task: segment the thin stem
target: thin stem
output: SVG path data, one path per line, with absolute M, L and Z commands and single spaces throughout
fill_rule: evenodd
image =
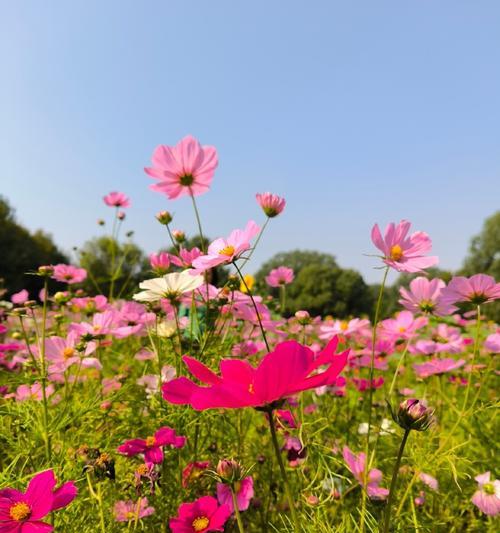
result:
M 111 265 L 110 272 L 111 272 L 110 279 L 110 283 L 109 298 L 111 301 L 113 297 L 115 278 L 115 271 L 116 249 L 115 242 L 116 224 L 118 212 L 118 207 L 115 207 L 115 213 L 113 223 L 111 239 Z
M 263 225 L 255 241 L 254 245 L 251 249 L 248 255 L 244 260 L 241 265 L 241 269 L 243 270 L 243 268 L 250 259 L 254 251 L 259 243 L 264 232 L 270 219 L 269 217 L 266 217 L 266 220 Z
M 279 467 L 285 490 L 285 494 L 289 505 L 296 533 L 300 532 L 300 527 L 295 505 L 289 485 L 287 476 L 278 442 L 274 420 L 274 412 L 271 408 L 268 413 L 268 416 L 270 431 L 276 457 Z
M 238 508 L 238 505 L 236 493 L 233 484 L 231 484 L 230 487 L 232 498 L 234 510 L 239 532 L 244 533 L 244 529 L 242 521 L 240 512 Z
M 281 286 L 280 284 L 280 312 L 282 316 L 284 314 L 286 299 L 286 287 L 283 283 Z
M 385 517 L 384 524 L 383 533 L 388 533 L 390 525 L 390 514 L 391 506 L 396 488 L 398 475 L 402 457 L 407 440 L 410 433 L 408 428 L 405 432 L 399 448 L 398 455 L 394 466 L 390 488 L 387 504 L 385 511 Z
M 410 342 L 410 338 L 406 343 L 405 347 L 400 357 L 396 367 L 388 394 L 389 398 L 391 397 L 395 386 L 398 373 L 402 363 L 407 353 L 409 346 Z
M 241 271 L 237 265 L 234 261 L 234 265 L 236 269 L 245 288 L 247 293 L 251 299 L 258 321 L 266 347 L 267 351 L 270 352 L 270 347 L 266 335 L 257 306 L 251 291 L 247 284 Z
M 91 480 L 89 472 L 87 472 L 86 475 L 89 491 L 92 497 L 97 500 L 98 504 L 99 511 L 100 525 L 101 533 L 106 533 L 106 527 L 103 507 L 102 502 L 102 495 L 99 483 L 97 487 L 97 493 L 94 489 Z
M 202 229 L 201 221 L 199 213 L 197 206 L 191 187 L 189 187 L 190 195 L 192 202 L 198 226 L 201 243 L 201 248 L 204 253 L 206 253 L 206 249 L 204 237 Z
M 48 462 L 50 463 L 52 458 L 51 441 L 48 425 L 48 406 L 46 388 L 47 383 L 45 354 L 46 350 L 45 342 L 46 338 L 47 303 L 48 297 L 48 279 L 47 275 L 44 280 L 44 294 L 42 312 L 42 326 L 40 346 L 40 375 L 42 387 L 43 415 L 43 421 L 45 437 L 46 457 Z

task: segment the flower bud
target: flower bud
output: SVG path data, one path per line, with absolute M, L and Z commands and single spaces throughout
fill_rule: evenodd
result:
M 404 430 L 410 430 L 425 431 L 434 421 L 434 409 L 427 407 L 424 403 L 417 399 L 405 399 L 400 405 L 394 419 Z
M 124 211 L 118 211 L 117 216 L 118 219 L 122 221 L 123 220 L 125 219 L 126 215 Z
M 172 235 L 177 243 L 183 243 L 186 239 L 185 232 L 181 231 L 183 230 L 174 229 L 176 230 L 172 230 Z
M 237 290 L 239 290 L 240 284 L 240 280 L 238 276 L 234 275 L 230 275 L 227 282 L 226 286 L 232 291 Z
M 103 226 L 105 225 L 105 221 L 103 219 L 99 219 L 98 218 L 97 223 L 99 226 Z
M 54 294 L 54 301 L 59 305 L 65 304 L 69 301 L 70 297 L 69 292 L 59 291 Z
M 163 225 L 167 225 L 171 223 L 173 219 L 173 218 L 170 212 L 166 211 L 161 211 L 156 214 L 156 219 Z
M 244 475 L 243 468 L 238 462 L 233 459 L 224 459 L 219 461 L 217 466 L 216 471 L 219 477 L 225 482 L 231 483 L 243 480 Z
M 54 271 L 54 270 L 53 266 L 49 265 L 43 265 L 38 268 L 38 274 L 41 276 L 45 277 L 49 277 L 53 275 Z
M 300 310 L 295 313 L 296 320 L 297 319 L 300 325 L 306 325 L 311 322 L 311 318 L 309 313 L 304 310 Z
M 37 307 L 38 304 L 37 303 L 35 300 L 27 300 L 24 304 L 25 307 L 31 309 Z

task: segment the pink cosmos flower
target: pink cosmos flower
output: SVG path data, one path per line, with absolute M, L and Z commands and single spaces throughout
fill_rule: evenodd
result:
M 235 483 L 235 488 L 238 510 L 240 511 L 244 511 L 248 509 L 250 502 L 254 495 L 253 479 L 250 475 L 242 480 Z M 223 483 L 217 483 L 217 498 L 220 505 L 227 505 L 232 514 L 234 510 L 233 500 L 230 486 Z
M 189 484 L 202 475 L 205 470 L 210 466 L 210 461 L 195 461 L 188 464 L 182 471 L 182 484 L 183 488 L 188 488 Z
M 277 216 L 284 210 L 286 203 L 285 199 L 269 192 L 255 194 L 258 203 L 263 210 L 267 217 L 272 218 Z
M 400 272 L 419 272 L 438 263 L 438 258 L 434 256 L 427 256 L 423 255 L 431 250 L 432 246 L 431 240 L 426 233 L 419 231 L 408 236 L 411 223 L 403 219 L 398 225 L 391 223 L 386 227 L 385 233 L 383 239 L 378 224 L 375 224 L 372 230 L 371 238 L 376 247 L 383 253 L 383 260 L 385 264 Z
M 126 522 L 143 518 L 149 516 L 155 512 L 155 508 L 149 506 L 148 498 L 144 497 L 140 499 L 139 503 L 131 500 L 125 501 L 117 501 L 114 506 L 113 511 L 116 521 L 121 522 Z
M 62 264 L 58 264 L 54 266 L 54 270 L 52 278 L 60 282 L 70 284 L 74 284 L 79 283 L 85 280 L 87 276 L 87 272 L 84 268 L 80 268 L 70 265 Z
M 31 385 L 23 384 L 18 386 L 15 393 L 7 394 L 4 398 L 14 398 L 16 401 L 21 402 L 30 400 L 34 400 L 41 401 L 43 398 L 42 386 L 40 382 L 36 382 Z M 54 393 L 54 389 L 53 385 L 49 384 L 45 389 L 46 397 L 50 396 Z
M 423 472 L 419 473 L 419 479 L 432 490 L 436 492 L 439 490 L 439 485 L 437 479 L 430 475 Z
M 232 347 L 231 354 L 237 357 L 247 357 L 253 355 L 257 353 L 265 348 L 265 344 L 263 342 L 243 341 L 237 344 Z
M 178 252 L 178 256 L 172 255 L 170 257 L 171 261 L 173 264 L 182 268 L 191 268 L 194 260 L 202 255 L 201 251 L 198 247 L 194 247 L 190 250 L 183 248 Z
M 13 303 L 17 305 L 22 305 L 29 299 L 29 295 L 28 290 L 24 289 L 14 294 L 11 297 L 12 304 Z
M 452 304 L 458 302 L 468 302 L 477 305 L 491 302 L 500 298 L 500 283 L 497 283 L 493 277 L 483 274 L 477 274 L 468 278 L 460 276 L 452 278 L 448 285 L 442 292 L 443 301 L 448 304 Z
M 465 345 L 465 340 L 463 339 L 459 329 L 451 327 L 445 324 L 439 324 L 433 332 L 432 339 L 422 339 L 417 341 L 414 346 L 410 346 L 409 351 L 412 353 L 418 353 L 430 355 L 436 353 L 446 352 L 454 354 L 462 352 Z
M 451 314 L 457 310 L 457 308 L 443 302 L 441 296 L 443 290 L 446 286 L 445 282 L 440 279 L 434 279 L 430 280 L 422 276 L 412 280 L 409 285 L 409 291 L 402 286 L 399 290 L 402 297 L 399 301 L 406 309 L 415 313 L 420 312 L 444 316 Z
M 117 207 L 126 208 L 131 206 L 130 199 L 123 193 L 114 191 L 103 197 L 104 203 L 108 206 L 113 207 Z
M 88 343 L 85 354 L 79 355 L 75 347 L 79 341 L 79 335 L 74 331 L 70 331 L 66 338 L 56 336 L 52 336 L 45 340 L 45 354 L 46 358 L 50 363 L 48 370 L 49 374 L 56 373 L 64 373 L 68 368 L 74 364 L 81 363 L 82 368 L 94 368 L 100 370 L 102 366 L 99 360 L 94 357 L 87 357 L 95 348 L 95 343 Z
M 500 333 L 496 333 L 489 335 L 485 341 L 484 344 L 485 349 L 492 353 L 500 353 Z
M 283 266 L 281 266 L 274 269 L 269 272 L 268 276 L 265 277 L 266 283 L 271 287 L 278 287 L 289 284 L 293 281 L 294 277 L 294 273 L 293 269 Z
M 347 467 L 361 486 L 366 489 L 369 498 L 375 500 L 385 500 L 389 494 L 389 490 L 379 486 L 379 485 L 382 480 L 382 472 L 377 469 L 371 469 L 368 473 L 368 483 L 366 483 L 364 478 L 366 459 L 366 454 L 361 452 L 357 455 L 352 452 L 347 446 L 343 446 L 343 457 Z
M 250 248 L 250 240 L 257 235 L 260 228 L 255 222 L 251 220 L 247 224 L 244 230 L 236 229 L 231 232 L 227 239 L 219 238 L 214 241 L 210 244 L 206 255 L 202 255 L 192 261 L 192 265 L 197 273 L 201 272 L 222 264 L 229 264 L 239 257 L 242 253 Z
M 340 334 L 349 337 L 355 334 L 360 333 L 369 328 L 370 320 L 355 318 L 349 321 L 341 320 L 335 320 L 333 323 L 329 322 L 325 322 L 320 328 L 319 339 L 330 339 L 335 335 Z
M 8 488 L 0 490 L 0 533 L 49 533 L 54 530 L 53 526 L 40 520 L 51 512 L 62 508 L 70 504 L 77 495 L 77 488 L 73 481 L 67 482 L 55 490 L 56 480 L 53 470 L 47 470 L 34 475 L 29 484 L 25 493 L 14 489 Z
M 170 256 L 167 252 L 160 252 L 158 253 L 153 253 L 149 255 L 150 263 L 151 267 L 157 274 L 162 275 L 168 272 L 171 263 Z
M 181 140 L 177 145 L 172 147 L 164 145 L 158 146 L 153 153 L 152 160 L 152 167 L 145 168 L 145 173 L 160 181 L 149 188 L 153 190 L 166 194 L 169 199 L 175 199 L 184 195 L 196 196 L 207 192 L 211 183 L 218 161 L 216 149 L 212 146 L 201 146 L 195 138 L 189 135 Z
M 182 357 L 191 374 L 209 386 L 200 386 L 185 377 L 175 379 L 163 385 L 162 389 L 164 399 L 175 404 L 188 404 L 198 410 L 217 408 L 236 408 L 269 406 L 274 402 L 306 390 L 335 383 L 337 377 L 347 363 L 349 350 L 335 355 L 339 339 L 335 338 L 315 357 L 311 350 L 295 341 L 287 341 L 278 344 L 273 352 L 266 354 L 256 369 L 246 360 L 222 359 L 220 363 L 221 378 L 196 359 L 186 356 Z M 315 372 L 323 365 L 328 365 L 326 370 L 319 373 Z
M 430 377 L 428 376 L 449 372 L 457 369 L 461 367 L 465 364 L 465 360 L 461 359 L 457 361 L 457 360 L 451 358 L 439 359 L 436 358 L 421 364 L 414 364 L 413 367 L 415 372 L 418 377 L 423 378 Z
M 164 458 L 163 447 L 169 445 L 175 448 L 181 448 L 185 445 L 186 437 L 182 436 L 177 436 L 175 430 L 168 427 L 161 427 L 155 434 L 144 439 L 135 439 L 129 440 L 118 447 L 118 452 L 130 457 L 139 454 L 144 454 L 145 463 L 153 463 L 158 464 L 162 463 Z
M 217 501 L 214 497 L 208 496 L 204 496 L 194 502 L 181 504 L 179 508 L 177 517 L 170 519 L 169 525 L 173 533 L 203 533 L 211 531 L 224 531 L 224 526 L 231 514 L 229 507 L 225 504 L 219 506 Z
M 489 471 L 475 477 L 475 479 L 478 483 L 478 489 L 472 497 L 471 501 L 484 513 L 491 516 L 495 516 L 500 513 L 500 480 L 491 481 L 491 475 Z
M 382 335 L 392 340 L 401 339 L 410 339 L 418 330 L 427 325 L 428 321 L 427 317 L 419 317 L 415 318 L 413 314 L 409 311 L 401 311 L 394 318 L 383 320 L 380 324 L 380 331 Z

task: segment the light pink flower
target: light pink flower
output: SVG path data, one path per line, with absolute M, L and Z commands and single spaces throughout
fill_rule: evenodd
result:
M 387 227 L 383 238 L 377 223 L 373 226 L 371 237 L 374 244 L 383 254 L 383 260 L 385 264 L 400 272 L 419 272 L 438 263 L 438 258 L 434 256 L 425 256 L 431 250 L 432 246 L 431 240 L 426 233 L 419 231 L 408 236 L 411 223 L 403 219 L 398 225 L 390 223 Z
M 329 322 L 325 322 L 320 328 L 319 338 L 329 340 L 334 336 L 339 334 L 348 337 L 366 330 L 370 325 L 370 320 L 355 318 L 349 321 L 343 320 L 335 320 L 333 323 Z
M 290 268 L 284 266 L 280 266 L 270 271 L 268 275 L 265 278 L 267 284 L 272 287 L 278 287 L 289 284 L 293 281 L 294 277 L 294 271 Z
M 491 481 L 491 475 L 489 471 L 475 477 L 475 479 L 478 483 L 478 489 L 471 498 L 471 501 L 484 513 L 491 516 L 495 516 L 500 513 L 500 480 Z
M 15 398 L 16 401 L 21 402 L 29 400 L 34 400 L 41 401 L 43 398 L 42 385 L 38 382 L 36 382 L 31 385 L 32 386 L 25 384 L 18 386 L 15 393 L 5 395 L 5 398 Z M 53 385 L 49 384 L 45 389 L 46 397 L 50 396 L 54 393 L 54 389 Z
M 114 191 L 103 197 L 104 203 L 108 206 L 113 207 L 117 207 L 126 208 L 131 206 L 130 199 L 123 193 Z
M 425 378 L 433 375 L 446 373 L 457 369 L 461 367 L 465 364 L 465 360 L 461 359 L 457 361 L 457 360 L 451 358 L 439 359 L 436 358 L 421 364 L 414 364 L 413 367 L 415 372 L 417 376 L 421 378 Z
M 160 252 L 158 253 L 154 253 L 150 254 L 149 258 L 150 260 L 150 264 L 152 268 L 158 275 L 162 275 L 168 272 L 171 263 L 170 256 L 167 252 Z
M 62 264 L 58 264 L 54 266 L 54 270 L 52 278 L 60 282 L 70 284 L 74 284 L 79 283 L 85 280 L 87 276 L 87 272 L 84 268 L 80 268 L 70 265 Z
M 360 485 L 366 489 L 369 498 L 375 500 L 385 500 L 389 494 L 389 490 L 379 486 L 382 480 L 382 472 L 377 469 L 370 469 L 368 473 L 368 483 L 365 483 L 364 475 L 366 460 L 366 454 L 361 452 L 356 456 L 347 446 L 343 446 L 343 457 L 347 467 L 351 472 Z
M 226 239 L 222 238 L 217 239 L 210 244 L 206 255 L 202 255 L 192 261 L 192 265 L 197 272 L 202 272 L 206 270 L 222 264 L 229 264 L 239 257 L 242 253 L 250 248 L 250 242 L 257 234 L 260 228 L 255 222 L 251 220 L 247 224 L 244 230 L 237 229 L 232 231 Z
M 493 277 L 483 274 L 477 274 L 468 278 L 460 276 L 452 278 L 448 285 L 442 292 L 443 301 L 448 304 L 452 304 L 458 302 L 468 302 L 477 305 L 494 301 L 500 298 L 500 283 L 497 283 Z
M 500 353 L 500 333 L 494 333 L 490 335 L 489 335 L 485 341 L 484 344 L 485 349 L 492 353 Z
M 418 330 L 427 325 L 428 321 L 427 317 L 419 317 L 415 318 L 413 314 L 409 311 L 402 311 L 397 314 L 395 318 L 387 319 L 380 323 L 380 330 L 381 334 L 393 340 L 400 339 L 410 339 Z
M 408 310 L 416 313 L 421 312 L 443 316 L 451 314 L 458 309 L 454 306 L 444 303 L 441 298 L 442 292 L 446 285 L 441 279 L 434 279 L 430 280 L 422 276 L 412 280 L 409 285 L 409 291 L 402 286 L 399 290 L 402 297 L 398 302 Z
M 244 511 L 248 509 L 250 502 L 254 495 L 253 482 L 253 478 L 249 475 L 239 482 L 235 483 L 235 488 L 238 510 L 240 511 Z M 229 485 L 222 483 L 217 483 L 217 497 L 219 504 L 223 505 L 223 504 L 227 505 L 232 514 L 234 512 L 234 508 L 231 490 Z
M 12 304 L 13 303 L 18 305 L 22 305 L 29 299 L 29 295 L 28 290 L 24 289 L 14 294 L 11 297 Z
M 56 336 L 52 336 L 46 339 L 45 344 L 45 355 L 50 364 L 47 371 L 51 374 L 56 373 L 63 373 L 71 366 L 75 364 L 81 364 L 83 368 L 94 368 L 100 370 L 102 366 L 99 360 L 94 357 L 87 357 L 95 350 L 95 343 L 88 343 L 85 354 L 79 354 L 76 347 L 79 341 L 79 337 L 78 333 L 74 331 L 70 331 L 66 338 Z
M 423 472 L 422 471 L 419 475 L 420 480 L 432 490 L 436 492 L 439 490 L 439 485 L 437 479 L 430 475 Z
M 195 138 L 189 135 L 181 140 L 177 145 L 172 147 L 164 145 L 157 146 L 152 157 L 152 167 L 145 168 L 145 172 L 152 177 L 159 180 L 157 184 L 151 185 L 151 189 L 165 194 L 171 199 L 175 199 L 184 195 L 196 196 L 208 192 L 218 162 L 216 149 L 212 146 L 201 146 Z
M 114 511 L 115 520 L 119 522 L 126 522 L 143 518 L 149 516 L 155 512 L 154 508 L 149 505 L 148 498 L 144 497 L 140 499 L 139 503 L 131 500 L 125 501 L 117 501 L 114 506 L 113 513 Z
M 269 192 L 256 194 L 256 199 L 260 206 L 263 210 L 267 217 L 272 218 L 277 216 L 284 210 L 286 203 L 285 199 Z

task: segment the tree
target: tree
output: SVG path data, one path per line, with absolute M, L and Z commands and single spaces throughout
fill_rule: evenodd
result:
M 32 233 L 18 223 L 15 217 L 15 212 L 5 198 L 0 197 L 0 276 L 4 281 L 8 296 L 23 289 L 27 289 L 32 297 L 35 297 L 43 286 L 43 282 L 39 277 L 26 275 L 26 273 L 35 271 L 39 266 L 44 265 L 62 263 L 67 263 L 68 259 L 64 253 L 60 251 L 53 241 L 51 236 L 40 229 Z M 51 283 L 51 290 L 60 285 L 55 282 Z
M 130 241 L 120 243 L 107 236 L 102 236 L 87 241 L 79 251 L 80 265 L 87 270 L 88 276 L 83 285 L 84 290 L 91 295 L 100 294 L 109 295 L 111 288 L 111 279 L 114 271 L 114 282 L 113 293 L 115 297 L 126 298 L 137 292 L 137 287 L 140 282 L 152 276 L 149 262 L 140 248 L 134 243 Z
M 256 281 L 261 292 L 266 292 L 277 296 L 277 290 L 269 287 L 265 284 L 265 277 L 272 269 L 282 265 L 292 268 L 295 274 L 295 279 L 287 288 L 286 308 L 285 314 L 290 315 L 300 309 L 306 310 L 313 315 L 332 315 L 336 317 L 345 317 L 369 313 L 372 307 L 373 299 L 370 290 L 359 273 L 354 270 L 340 268 L 333 255 L 312 251 L 306 251 L 297 250 L 277 254 L 263 265 L 256 274 Z

